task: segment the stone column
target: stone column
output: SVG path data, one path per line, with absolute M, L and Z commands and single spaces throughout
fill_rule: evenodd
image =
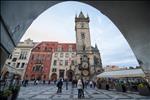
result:
M 148 70 L 144 71 L 145 75 L 145 78 L 149 85 L 150 85 L 150 70 L 146 71 Z

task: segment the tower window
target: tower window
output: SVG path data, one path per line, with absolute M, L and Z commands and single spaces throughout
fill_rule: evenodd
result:
M 84 23 L 81 23 L 81 28 L 85 27 L 84 26 Z
M 84 39 L 85 39 L 85 34 L 83 33 L 81 33 L 81 38 Z

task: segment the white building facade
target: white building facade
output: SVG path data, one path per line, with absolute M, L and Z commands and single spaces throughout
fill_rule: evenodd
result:
M 28 39 L 23 42 L 18 43 L 17 47 L 13 50 L 12 55 L 11 53 L 8 59 L 7 59 L 2 70 L 3 72 L 3 74 L 8 71 L 9 73 L 18 74 L 18 72 L 21 76 L 21 78 L 22 80 L 26 69 L 26 68 L 30 55 L 32 48 L 37 44 L 33 42 L 33 40 Z

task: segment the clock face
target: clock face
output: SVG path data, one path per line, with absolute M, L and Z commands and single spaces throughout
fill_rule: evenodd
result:
M 84 76 L 88 76 L 89 75 L 89 71 L 87 70 L 83 70 L 82 73 Z
M 88 63 L 87 62 L 83 62 L 82 65 L 83 68 L 88 68 Z

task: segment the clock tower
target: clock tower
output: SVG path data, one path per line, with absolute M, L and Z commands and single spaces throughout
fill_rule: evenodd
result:
M 82 14 L 82 10 L 79 15 L 79 16 L 76 15 L 75 19 L 75 23 L 76 39 L 76 48 L 77 52 L 76 50 L 77 63 L 75 71 L 75 76 L 76 78 L 80 78 L 80 77 L 84 79 L 85 80 L 91 80 L 95 75 L 96 77 L 97 72 L 101 72 L 100 71 L 102 68 L 101 59 L 99 51 L 97 47 L 98 46 L 92 47 L 91 44 L 90 33 L 89 24 L 90 20 L 88 15 L 85 17 L 83 13 Z
M 76 41 L 77 53 L 81 53 L 83 50 L 91 50 L 91 45 L 90 34 L 89 25 L 89 21 L 90 21 L 88 16 L 86 17 L 83 15 L 82 10 L 79 15 L 80 16 L 76 16 L 75 19 L 75 25 L 76 37 Z
M 78 72 L 81 72 L 77 74 L 80 76 L 78 77 L 81 77 L 86 80 L 89 80 L 90 74 L 90 65 L 89 58 L 88 56 L 91 50 L 91 42 L 90 37 L 89 22 L 90 20 L 88 16 L 86 18 L 84 15 L 82 12 L 82 10 L 79 15 L 80 16 L 76 16 L 75 19 L 75 26 L 76 36 L 76 40 L 77 56 Z

